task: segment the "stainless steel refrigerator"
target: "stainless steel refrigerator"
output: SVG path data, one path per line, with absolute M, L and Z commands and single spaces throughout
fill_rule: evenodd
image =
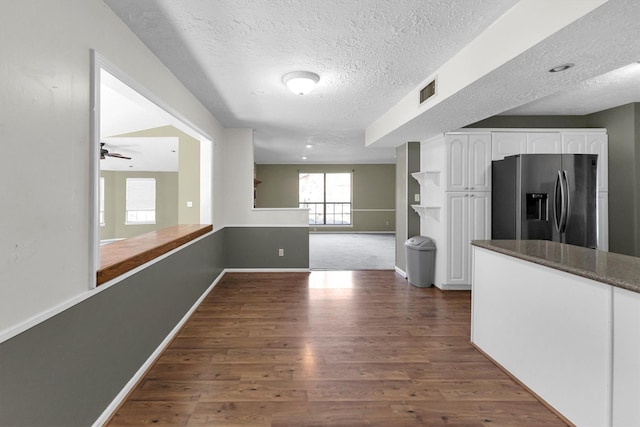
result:
M 508 157 L 502 160 L 492 162 L 492 239 L 550 240 L 592 248 L 597 248 L 597 155 L 585 154 L 522 154 Z

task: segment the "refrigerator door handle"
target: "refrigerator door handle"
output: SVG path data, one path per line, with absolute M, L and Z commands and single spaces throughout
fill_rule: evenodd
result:
M 564 192 L 563 179 L 561 171 L 558 171 L 557 173 L 555 185 L 554 190 L 554 220 L 557 232 L 561 232 L 562 225 L 564 220 L 564 214 L 565 210 L 564 206 L 565 202 Z
M 562 227 L 561 231 L 562 233 L 566 232 L 567 227 L 571 209 L 571 204 L 569 186 L 568 177 L 567 172 L 563 170 L 562 172 L 563 178 L 564 188 L 565 186 L 564 196 L 565 202 L 563 210 L 564 212 L 564 219 L 562 223 Z

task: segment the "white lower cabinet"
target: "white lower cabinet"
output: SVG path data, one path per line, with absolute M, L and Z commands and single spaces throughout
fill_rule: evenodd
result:
M 640 298 L 640 294 L 619 288 L 614 288 L 613 299 L 614 310 L 613 327 L 614 346 L 613 351 L 613 394 L 612 423 L 613 427 L 640 426 Z
M 444 216 L 446 223 L 446 258 L 445 262 L 446 272 L 443 288 L 461 288 L 471 285 L 471 250 L 470 241 L 475 240 L 486 240 L 491 238 L 491 192 L 446 192 L 446 211 Z
M 608 210 L 609 212 L 608 203 L 608 192 L 599 192 L 598 195 L 597 206 L 598 224 L 597 249 L 604 251 L 609 251 L 609 225 Z

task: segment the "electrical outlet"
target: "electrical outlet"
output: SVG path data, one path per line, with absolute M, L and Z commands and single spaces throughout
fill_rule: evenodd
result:
M 278 255 L 281 257 L 284 256 L 284 249 L 280 248 L 278 251 Z
M 414 194 L 414 201 L 416 202 L 420 202 L 420 194 Z
M 187 201 L 187 207 L 191 208 L 192 206 L 193 208 L 193 202 L 191 201 Z
M 385 224 L 387 227 L 389 225 L 389 221 L 386 221 Z

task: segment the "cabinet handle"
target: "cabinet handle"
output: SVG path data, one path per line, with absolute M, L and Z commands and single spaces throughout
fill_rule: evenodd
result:
M 471 187 L 468 189 L 473 190 L 474 190 L 474 187 Z
M 474 195 L 472 194 L 468 197 L 474 197 Z

